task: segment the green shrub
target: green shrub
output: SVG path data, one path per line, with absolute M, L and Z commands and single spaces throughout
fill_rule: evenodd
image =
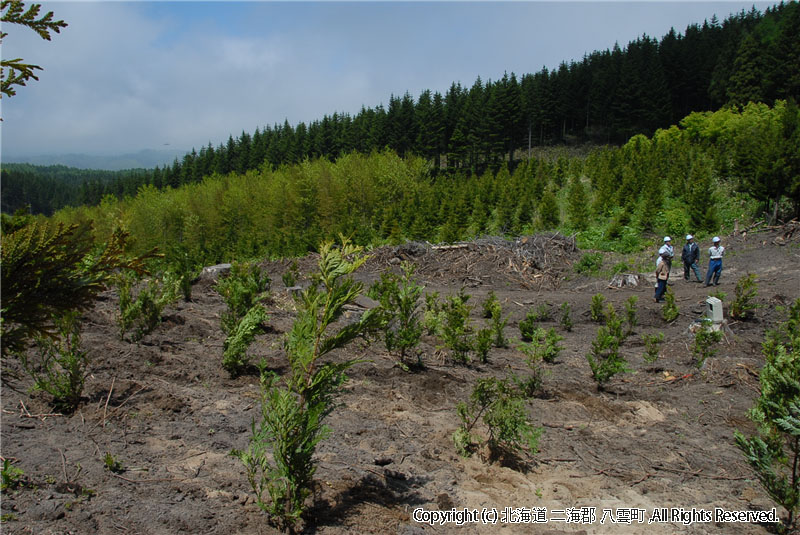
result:
M 443 306 L 444 319 L 441 328 L 441 333 L 445 346 L 450 349 L 452 358 L 457 362 L 464 363 L 469 362 L 469 352 L 473 350 L 475 345 L 473 328 L 469 319 L 472 307 L 466 304 L 469 299 L 462 288 L 459 293 L 448 297 Z
M 613 274 L 619 274 L 629 272 L 631 271 L 631 267 L 628 263 L 624 262 L 620 262 L 616 264 L 615 264 L 612 269 Z
M 532 398 L 542 391 L 543 385 L 543 380 L 546 373 L 542 366 L 542 356 L 540 351 L 537 351 L 537 347 L 530 344 L 522 344 L 518 347 L 525 355 L 526 364 L 530 373 L 523 378 L 513 375 L 512 380 L 517 388 L 525 398 Z
M 716 345 L 722 340 L 722 332 L 713 330 L 711 320 L 705 319 L 700 327 L 695 334 L 695 339 L 692 351 L 695 363 L 698 368 L 702 368 L 706 360 L 716 354 L 717 350 Z
M 414 264 L 404 263 L 402 277 L 390 272 L 382 272 L 380 280 L 375 282 L 370 289 L 369 295 L 380 302 L 385 315 L 386 326 L 385 335 L 385 344 L 388 351 L 399 351 L 401 365 L 405 365 L 405 358 L 409 352 L 414 350 L 419 343 L 423 330 L 420 311 L 419 300 L 424 287 L 417 284 L 413 277 L 414 271 Z M 418 353 L 416 366 L 422 366 L 422 361 Z
M 549 321 L 552 317 L 549 303 L 540 303 L 535 309 L 531 308 L 527 313 L 525 318 L 520 322 L 519 326 L 522 338 L 525 341 L 531 341 L 538 323 L 542 321 Z
M 494 338 L 493 343 L 495 347 L 504 348 L 508 346 L 508 342 L 504 334 L 504 329 L 508 322 L 508 315 L 504 319 L 502 316 L 502 310 L 498 308 L 493 311 L 491 319 L 491 328 Z
M 37 337 L 34 352 L 38 354 L 34 360 L 30 359 L 27 353 L 18 353 L 24 370 L 32 377 L 34 382 L 33 389 L 49 393 L 53 398 L 53 405 L 57 410 L 71 413 L 78 407 L 86 378 L 89 361 L 88 354 L 80 349 L 81 341 L 77 311 L 72 311 L 55 320 L 59 335 L 55 338 L 41 336 Z
M 117 318 L 117 324 L 119 328 L 120 339 L 124 339 L 126 333 L 132 329 L 131 341 L 139 341 L 144 335 L 153 331 L 161 323 L 161 314 L 165 306 L 177 300 L 177 281 L 160 281 L 153 278 L 140 283 L 140 288 L 134 297 L 134 285 L 138 282 L 133 272 L 120 272 L 116 278 L 116 284 L 119 296 L 119 312 Z
M 524 319 L 519 322 L 519 327 L 522 340 L 528 342 L 532 340 L 537 327 L 537 319 L 538 317 L 533 310 L 529 310 Z
M 532 334 L 532 341 L 527 344 L 523 343 L 519 346 L 526 354 L 533 355 L 548 363 L 554 363 L 563 348 L 557 343 L 565 339 L 557 334 L 554 328 L 547 329 L 541 328 L 536 328 Z
M 439 299 L 438 292 L 425 293 L 425 308 L 422 321 L 423 327 L 428 335 L 437 335 L 441 336 L 441 332 L 445 317 L 443 304 Z
M 800 507 L 800 427 L 800 329 L 800 298 L 792 306 L 789 320 L 770 336 L 764 346 L 763 351 L 766 361 L 759 375 L 761 390 L 760 396 L 749 413 L 750 419 L 758 426 L 756 435 L 746 438 L 738 429 L 735 433 L 736 443 L 755 472 L 767 494 L 789 513 L 785 522 L 788 533 L 798 527 L 797 514 Z
M 638 302 L 638 296 L 632 296 L 625 302 L 625 306 L 627 329 L 627 335 L 631 335 L 638 324 L 638 322 L 636 306 Z
M 626 335 L 622 327 L 622 319 L 618 316 L 615 308 L 612 303 L 609 303 L 604 314 L 605 322 L 605 326 L 610 334 L 618 340 L 618 345 L 623 343 L 626 337 Z
M 592 343 L 592 349 L 586 356 L 588 362 L 592 371 L 592 375 L 598 386 L 598 389 L 603 389 L 605 384 L 616 374 L 621 373 L 628 372 L 627 362 L 619 353 L 619 339 L 611 333 L 607 327 L 602 326 L 598 329 L 596 338 Z
M 289 288 L 295 286 L 299 277 L 298 265 L 296 260 L 293 260 L 286 272 L 283 273 L 281 277 L 283 283 L 285 287 Z
M 343 240 L 341 247 L 335 249 L 330 242 L 320 245 L 319 272 L 312 283 L 298 298 L 298 314 L 287 337 L 286 350 L 290 370 L 282 379 L 268 372 L 261 377 L 261 419 L 252 423 L 250 443 L 246 450 L 234 450 L 230 452 L 244 464 L 249 482 L 256 496 L 256 504 L 270 516 L 271 521 L 282 528 L 294 531 L 305 510 L 307 498 L 311 495 L 316 467 L 314 456 L 317 445 L 331 432 L 324 422 L 334 408 L 336 398 L 346 380 L 345 372 L 358 361 L 353 360 L 320 363 L 323 356 L 380 327 L 382 323 L 381 315 L 373 310 L 365 312 L 359 320 L 330 333 L 328 328 L 342 316 L 345 305 L 350 304 L 364 288 L 348 276 L 366 261 L 359 248 Z
M 2 468 L 0 471 L 0 489 L 4 492 L 15 489 L 22 483 L 24 476 L 23 470 L 11 464 L 9 459 L 4 458 L 3 461 Z
M 236 262 L 232 264 L 230 273 L 225 277 L 219 279 L 216 284 L 216 290 L 223 298 L 228 308 L 221 316 L 223 330 L 229 334 L 233 331 L 240 320 L 255 305 L 264 299 L 270 288 L 270 278 L 260 270 L 257 264 L 244 262 L 242 263 Z
M 122 462 L 117 459 L 110 453 L 107 451 L 103 458 L 104 468 L 109 471 L 117 474 L 122 473 L 126 470 L 123 466 Z
M 571 316 L 571 305 L 567 302 L 563 302 L 560 308 L 560 316 L 559 322 L 566 332 L 572 332 L 573 322 Z
M 604 309 L 605 303 L 605 297 L 601 294 L 596 294 L 592 296 L 590 308 L 590 316 L 592 321 L 599 323 L 603 322 L 605 319 Z
M 757 294 L 756 279 L 756 274 L 750 273 L 738 280 L 735 287 L 735 296 L 730 308 L 730 314 L 732 318 L 739 320 L 747 320 L 753 317 L 755 309 L 759 306 L 753 301 Z
M 642 339 L 645 346 L 645 352 L 642 359 L 649 363 L 653 363 L 658 359 L 660 347 L 664 340 L 664 333 L 658 332 L 660 333 L 648 335 L 646 334 L 642 335 Z
M 178 245 L 170 248 L 164 259 L 166 279 L 173 280 L 179 292 L 183 297 L 185 301 L 190 301 L 192 292 L 192 283 L 199 277 L 202 266 L 201 262 L 183 245 Z
M 483 313 L 483 317 L 487 319 L 493 317 L 497 313 L 499 314 L 501 310 L 501 305 L 499 301 L 494 292 L 495 291 L 490 290 L 482 306 Z
M 599 272 L 602 267 L 603 261 L 603 257 L 602 253 L 596 252 L 594 253 L 585 253 L 581 258 L 574 266 L 574 270 L 578 273 L 582 273 L 595 274 Z
M 239 321 L 225 340 L 224 345 L 222 366 L 229 372 L 232 377 L 236 377 L 245 371 L 250 362 L 250 358 L 247 354 L 247 350 L 254 340 L 256 335 L 263 331 L 263 325 L 269 318 L 265 308 L 260 304 L 255 304 Z
M 2 320 L 0 324 L 0 349 L 3 355 L 23 350 L 29 341 L 37 336 L 47 336 L 57 332 L 51 319 L 63 316 L 73 310 L 87 310 L 93 305 L 96 295 L 103 290 L 118 270 L 131 270 L 141 274 L 145 272 L 144 262 L 152 253 L 131 259 L 125 253 L 129 234 L 118 228 L 103 246 L 94 247 L 91 225 L 70 226 L 33 223 L 3 235 L 0 250 L 0 287 L 2 291 Z
M 668 323 L 675 321 L 679 315 L 679 310 L 675 301 L 675 295 L 672 290 L 668 288 L 664 296 L 665 298 L 665 302 L 662 308 L 662 318 Z
M 475 339 L 475 350 L 481 363 L 487 363 L 489 350 L 491 349 L 493 340 L 493 333 L 491 329 L 481 329 L 477 331 Z
M 453 436 L 458 453 L 463 456 L 469 456 L 480 445 L 480 437 L 472 432 L 478 422 L 482 420 L 488 431 L 487 445 L 493 457 L 503 453 L 515 453 L 525 451 L 534 456 L 538 451 L 538 442 L 543 430 L 531 425 L 526 414 L 524 397 L 507 381 L 492 377 L 478 380 L 472 392 L 468 403 L 458 403 L 457 410 L 461 424 Z

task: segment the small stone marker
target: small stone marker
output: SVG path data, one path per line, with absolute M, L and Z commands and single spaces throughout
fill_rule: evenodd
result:
M 706 314 L 707 318 L 712 321 L 715 330 L 718 330 L 723 321 L 723 312 L 722 301 L 715 297 L 708 297 L 706 300 L 707 307 Z

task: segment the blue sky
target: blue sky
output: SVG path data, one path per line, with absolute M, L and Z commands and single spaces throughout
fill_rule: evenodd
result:
M 325 2 L 44 2 L 42 11 L 51 11 L 70 25 L 48 43 L 26 28 L 4 25 L 9 35 L 2 44 L 3 58 L 21 58 L 41 66 L 40 79 L 18 89 L 18 96 L 2 99 L 2 160 L 19 161 L 30 155 L 71 153 L 116 154 L 168 147 L 184 150 L 223 143 L 229 138 L 265 125 L 314 121 L 334 112 L 357 113 L 362 106 L 373 107 L 407 91 L 416 98 L 424 88 L 444 93 L 453 81 L 470 86 L 479 75 L 483 80 L 498 79 L 505 72 L 521 74 L 557 67 L 561 61 L 580 60 L 585 54 L 625 44 L 643 34 L 659 38 L 673 28 L 682 33 L 688 24 L 756 7 L 762 11 L 774 3 L 746 2 L 533 2 Z

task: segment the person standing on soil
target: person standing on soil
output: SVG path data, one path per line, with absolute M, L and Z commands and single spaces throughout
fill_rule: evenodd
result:
M 703 282 L 703 278 L 701 277 L 697 263 L 699 258 L 699 247 L 694 241 L 693 236 L 690 234 L 686 236 L 686 243 L 683 248 L 682 253 L 682 259 L 684 267 L 684 278 L 686 281 L 690 281 L 690 270 L 692 270 L 696 278 L 696 282 L 700 283 Z
M 712 240 L 712 247 L 709 248 L 709 254 L 710 260 L 705 282 L 705 287 L 711 286 L 712 276 L 713 274 L 713 282 L 714 286 L 717 286 L 722 272 L 722 259 L 725 249 L 721 244 L 720 238 L 715 236 Z
M 664 244 L 659 250 L 659 255 L 656 264 L 656 279 L 657 283 L 655 293 L 655 302 L 663 302 L 667 287 L 669 275 L 671 268 L 671 262 L 674 255 L 674 250 L 671 244 L 671 238 L 668 236 L 664 237 Z
M 674 249 L 671 243 L 671 239 L 669 236 L 665 236 L 663 240 L 664 244 L 662 246 L 659 250 L 657 259 L 656 264 L 657 268 L 661 263 L 661 262 L 666 261 L 668 264 L 669 269 L 671 269 L 671 263 L 674 256 Z

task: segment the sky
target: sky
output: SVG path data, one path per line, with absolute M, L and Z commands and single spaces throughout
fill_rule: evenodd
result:
M 644 34 L 659 39 L 672 28 L 682 34 L 688 25 L 755 7 L 762 12 L 773 2 L 652 2 L 569 1 L 309 2 L 58 2 L 42 2 L 42 13 L 49 11 L 70 25 L 46 42 L 29 29 L 5 23 L 2 58 L 19 58 L 42 67 L 38 80 L 17 88 L 17 96 L 1 99 L 2 161 L 22 161 L 34 155 L 75 153 L 105 155 L 132 153 L 146 149 L 187 151 L 210 144 L 216 147 L 232 136 L 274 124 L 310 122 L 335 112 L 355 114 L 362 108 L 388 104 L 390 96 L 408 92 L 416 99 L 425 88 L 444 94 L 454 81 L 469 87 L 480 76 L 483 81 L 500 79 L 505 72 L 520 75 L 555 68 L 563 61 L 579 60 L 590 52 L 622 46 Z

